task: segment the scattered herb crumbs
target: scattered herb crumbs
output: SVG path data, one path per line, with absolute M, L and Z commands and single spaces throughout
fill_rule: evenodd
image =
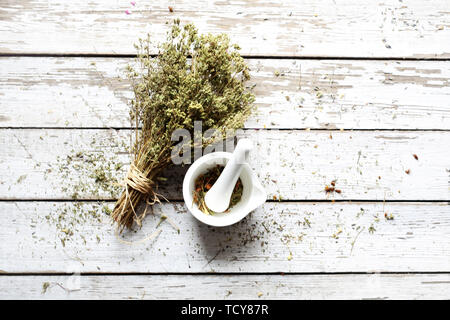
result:
M 289 252 L 289 254 L 287 258 L 288 261 L 291 261 L 293 259 L 292 252 Z
M 305 217 L 304 218 L 304 223 L 302 224 L 309 226 L 307 227 L 311 227 L 311 224 L 309 220 Z
M 388 215 L 387 211 L 384 215 L 385 219 L 388 220 L 394 220 L 394 217 L 392 213 L 389 213 Z
M 42 294 L 45 294 L 50 285 L 50 283 L 48 282 L 44 282 L 42 285 Z
M 331 193 L 335 192 L 339 194 L 343 193 L 342 192 L 342 190 L 336 188 L 336 180 L 334 180 L 330 182 L 330 186 L 328 185 L 325 186 L 324 191 L 327 193 Z
M 17 180 L 17 184 L 21 183 L 27 176 L 26 173 L 25 175 L 21 175 Z
M 167 219 L 167 216 L 163 215 L 161 215 L 160 219 L 157 225 L 156 226 L 157 229 L 161 224 L 163 222 Z
M 341 234 L 343 232 L 341 228 L 337 228 L 339 229 L 332 235 L 332 238 L 337 239 L 339 238 L 339 234 Z
M 112 211 L 107 205 L 103 205 L 102 209 L 103 213 L 109 216 L 112 212 Z

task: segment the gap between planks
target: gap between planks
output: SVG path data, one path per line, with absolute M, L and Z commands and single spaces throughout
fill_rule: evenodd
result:
M 245 272 L 240 271 L 236 272 L 103 272 L 81 272 L 76 274 L 84 277 L 95 276 L 164 276 L 210 276 L 214 277 L 229 276 L 258 276 L 262 275 L 283 276 L 315 276 L 354 275 L 431 275 L 450 275 L 450 272 L 446 271 L 394 271 L 392 272 L 388 271 L 348 272 L 269 272 Z M 9 277 L 22 276 L 26 277 L 37 276 L 64 276 L 73 275 L 73 272 L 5 272 L 0 270 L 0 277 Z
M 450 58 L 432 57 L 401 57 L 389 56 L 381 57 L 359 56 L 353 56 L 349 57 L 343 56 L 287 56 L 265 55 L 245 55 L 240 55 L 245 59 L 276 60 L 336 60 L 359 61 L 450 61 Z M 0 53 L 0 57 L 17 57 L 56 58 L 65 58 L 63 57 L 72 58 L 128 58 L 133 59 L 137 57 L 137 55 L 131 54 L 114 54 L 98 53 L 100 54 L 92 53 L 87 54 L 69 53 L 20 53 Z M 156 54 L 150 54 L 150 57 L 154 57 L 159 56 Z
M 356 203 L 388 203 L 392 204 L 399 203 L 435 203 L 450 204 L 450 199 L 445 200 L 436 200 L 432 199 L 428 200 L 408 200 L 410 199 L 402 200 L 394 200 L 388 199 L 384 200 L 370 199 L 301 199 L 287 199 L 277 200 L 267 199 L 266 202 L 271 203 L 299 203 L 303 204 L 326 203 L 349 203 L 347 204 Z M 46 198 L 38 199 L 40 198 L 32 198 L 28 199 L 24 198 L 20 199 L 0 198 L 0 202 L 57 202 L 61 203 L 97 202 L 115 203 L 118 199 L 104 199 L 100 198 L 96 199 L 83 198 L 75 199 L 66 199 L 62 198 L 58 199 Z M 180 199 L 169 199 L 167 203 L 182 204 L 184 200 Z
M 450 129 L 397 129 L 377 128 L 363 129 L 343 128 L 341 129 L 333 128 L 328 129 L 326 128 L 268 128 L 248 127 L 240 129 L 246 131 L 252 130 L 273 131 L 326 131 L 337 132 L 341 131 L 354 132 L 371 132 L 375 131 L 394 132 L 450 132 Z M 52 129 L 59 130 L 114 130 L 118 131 L 123 130 L 135 130 L 135 128 L 129 127 L 54 127 L 32 126 L 21 127 L 9 126 L 4 127 L 0 126 L 0 130 L 54 130 Z

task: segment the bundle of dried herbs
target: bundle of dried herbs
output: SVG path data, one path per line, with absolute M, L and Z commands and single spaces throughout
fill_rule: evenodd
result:
M 194 184 L 194 188 L 193 201 L 202 212 L 206 214 L 213 215 L 216 213 L 208 208 L 205 202 L 205 198 L 206 194 L 218 179 L 224 168 L 224 166 L 216 165 L 215 167 L 208 169 L 206 173 L 199 175 L 195 180 Z M 229 206 L 225 212 L 225 213 L 230 211 L 228 210 L 238 203 L 241 199 L 243 191 L 243 187 L 240 177 L 236 183 L 231 196 Z
M 138 212 L 137 207 L 142 200 L 146 200 L 150 206 L 160 201 L 160 195 L 156 194 L 157 183 L 163 169 L 171 164 L 171 153 L 175 143 L 170 138 L 175 129 L 193 130 L 194 121 L 202 121 L 202 130 L 216 129 L 222 132 L 231 129 L 241 128 L 245 120 L 251 112 L 254 95 L 246 89 L 245 82 L 250 78 L 249 69 L 239 52 L 239 46 L 231 44 L 227 35 L 200 35 L 194 25 L 190 24 L 183 26 L 176 19 L 168 33 L 166 41 L 159 45 L 159 53 L 153 58 L 150 53 L 150 39 L 140 40 L 136 47 L 138 51 L 136 67 L 128 66 L 128 73 L 134 92 L 130 114 L 136 130 L 132 148 L 134 158 L 125 180 L 125 190 L 119 198 L 111 215 L 121 231 L 126 227 L 130 229 L 135 222 L 139 227 L 147 211 Z

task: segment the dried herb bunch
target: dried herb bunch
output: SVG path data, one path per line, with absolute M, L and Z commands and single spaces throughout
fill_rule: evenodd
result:
M 218 179 L 224 168 L 224 166 L 216 165 L 215 167 L 211 168 L 205 173 L 198 176 L 195 181 L 194 186 L 193 201 L 202 212 L 206 214 L 213 215 L 216 213 L 207 207 L 205 202 L 205 198 L 206 194 Z M 242 182 L 239 177 L 234 188 L 231 196 L 229 205 L 225 213 L 229 212 L 229 209 L 238 203 L 241 199 L 243 191 L 243 187 Z
M 231 44 L 227 35 L 199 35 L 194 25 L 190 24 L 181 27 L 179 20 L 174 20 L 165 42 L 159 45 L 159 54 L 155 57 L 150 56 L 150 38 L 140 40 L 136 47 L 138 54 L 136 67 L 128 66 L 128 73 L 134 92 L 130 115 L 136 129 L 132 150 L 134 158 L 125 181 L 125 189 L 118 200 L 111 215 L 121 231 L 126 227 L 130 229 L 135 222 L 139 227 L 147 211 L 138 212 L 137 207 L 142 200 L 146 200 L 150 206 L 159 201 L 160 195 L 156 194 L 157 182 L 163 169 L 171 164 L 171 152 L 175 145 L 170 138 L 175 129 L 186 129 L 192 132 L 195 121 L 202 121 L 202 130 L 216 129 L 222 132 L 231 129 L 241 128 L 253 107 L 254 95 L 246 89 L 245 83 L 250 77 L 248 67 L 238 51 L 240 47 Z

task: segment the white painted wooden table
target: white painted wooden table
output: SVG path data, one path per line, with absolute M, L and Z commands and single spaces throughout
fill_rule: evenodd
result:
M 364 1 L 337 0 L 241 1 L 138 1 L 134 8 L 129 1 L 0 1 L 0 298 L 93 298 L 159 299 L 172 298 L 255 299 L 368 298 L 450 298 L 450 2 L 442 0 Z M 127 103 L 132 94 L 123 76 L 124 66 L 133 59 L 133 41 L 150 31 L 159 42 L 172 18 L 195 23 L 202 32 L 227 32 L 240 46 L 251 67 L 259 111 L 246 123 L 245 135 L 260 141 L 252 163 L 268 192 L 270 200 L 247 219 L 231 228 L 215 229 L 199 224 L 185 210 L 181 195 L 182 168 L 166 172 L 173 184 L 160 190 L 172 201 L 155 209 L 169 215 L 180 228 L 180 235 L 166 222 L 160 235 L 153 242 L 130 246 L 118 241 L 106 213 L 118 195 L 108 186 L 99 186 L 92 174 L 93 168 L 112 169 L 112 178 L 121 179 L 130 160 L 125 150 L 130 132 Z M 148 216 L 141 231 L 126 235 L 127 240 L 137 240 L 154 231 L 159 218 Z M 334 179 L 342 194 L 326 194 L 323 187 Z M 280 156 L 278 165 L 272 163 L 274 153 Z M 385 213 L 395 218 L 387 221 Z

